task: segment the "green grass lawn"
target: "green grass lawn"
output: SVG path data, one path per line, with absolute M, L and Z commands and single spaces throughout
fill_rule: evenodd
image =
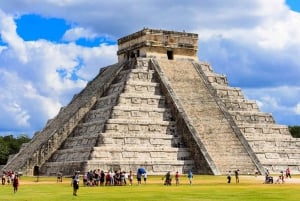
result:
M 63 183 L 56 183 L 56 178 L 52 177 L 40 177 L 38 183 L 35 177 L 21 177 L 20 182 L 19 191 L 14 195 L 12 185 L 0 186 L 0 201 L 66 201 L 71 200 L 94 201 L 121 201 L 128 200 L 133 201 L 137 200 L 142 201 L 153 201 L 157 200 L 170 201 L 176 200 L 185 201 L 193 201 L 197 200 L 208 201 L 214 200 L 227 201 L 227 200 L 234 201 L 265 201 L 267 200 L 274 201 L 278 200 L 283 201 L 300 201 L 300 184 L 292 181 L 294 180 L 300 180 L 299 176 L 288 181 L 284 184 L 263 184 L 263 177 L 241 176 L 239 185 L 235 183 L 234 178 L 231 184 L 226 184 L 226 176 L 214 176 L 194 175 L 193 184 L 189 185 L 186 176 L 181 176 L 180 180 L 181 184 L 178 186 L 174 185 L 170 186 L 164 186 L 160 176 L 149 176 L 147 183 L 138 186 L 135 180 L 133 186 L 113 186 L 83 187 L 81 183 L 77 196 L 73 196 L 69 178 L 64 178 Z

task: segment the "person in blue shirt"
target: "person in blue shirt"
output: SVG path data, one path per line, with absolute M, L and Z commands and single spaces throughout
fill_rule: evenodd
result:
M 190 170 L 188 174 L 188 177 L 190 185 L 192 185 L 193 174 L 191 170 Z

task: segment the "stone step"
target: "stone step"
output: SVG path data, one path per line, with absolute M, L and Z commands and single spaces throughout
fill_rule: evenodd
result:
M 296 142 L 292 141 L 266 141 L 260 140 L 262 141 L 253 141 L 249 142 L 250 145 L 254 151 L 255 152 L 265 152 L 267 153 L 271 152 L 282 153 L 300 153 L 300 141 Z
M 162 147 L 156 146 L 158 147 L 152 146 L 153 147 L 135 146 L 111 146 L 105 145 L 107 146 L 103 146 L 93 147 L 93 151 L 97 151 L 97 152 L 101 151 L 106 152 L 106 151 L 123 152 L 137 152 L 141 151 L 156 152 L 162 152 L 166 153 L 171 152 L 183 152 L 188 151 L 188 148 L 169 147 Z
M 127 79 L 129 79 L 135 81 L 139 81 L 137 80 L 144 81 L 148 81 L 150 82 L 154 80 L 153 75 L 154 71 L 148 71 L 148 70 L 146 71 L 142 69 L 132 69 L 131 73 L 129 74 Z
M 91 164 L 132 164 L 130 165 L 137 164 L 158 165 L 179 165 L 190 164 L 194 164 L 194 161 L 192 160 L 175 160 L 177 161 L 171 160 L 164 160 L 166 159 L 161 160 L 155 159 L 151 160 L 147 159 L 143 160 L 106 160 L 96 160 L 98 159 L 90 161 L 92 160 L 89 160 L 88 163 Z
M 245 122 L 250 123 L 270 123 L 274 124 L 275 122 L 275 121 L 272 115 L 268 113 L 259 112 L 253 111 L 230 111 L 230 113 L 235 121 Z
M 258 152 L 258 156 L 260 160 L 261 160 L 263 164 L 267 166 L 271 164 L 274 166 L 282 166 L 284 167 L 280 170 L 285 170 L 287 167 L 287 163 L 289 167 L 294 165 L 296 166 L 300 163 L 299 162 L 300 157 L 294 159 L 279 157 L 281 156 L 277 156 L 274 154 L 271 155 L 273 156 L 267 156 L 270 158 L 266 158 L 265 154 L 259 154 Z M 274 164 L 274 159 L 277 162 L 275 163 Z
M 116 92 L 100 98 L 96 101 L 98 102 L 96 103 L 94 108 L 103 108 L 110 107 L 116 105 L 118 98 L 119 94 L 120 93 Z
M 58 171 L 59 172 L 63 172 L 64 173 L 63 177 L 75 175 L 74 174 L 74 172 L 80 170 L 84 169 L 85 166 L 87 162 L 87 160 L 75 160 L 71 161 L 55 162 L 48 162 L 44 163 L 40 170 L 41 171 L 40 174 L 50 176 L 57 176 Z M 85 172 L 80 172 L 80 174 L 83 174 Z
M 103 121 L 88 123 L 82 123 L 78 124 L 76 128 L 73 131 L 71 135 L 68 136 L 70 137 L 78 137 L 82 136 L 84 137 L 86 136 L 87 138 L 96 136 L 103 131 L 105 121 L 101 120 Z
M 267 134 L 279 134 L 284 135 L 291 136 L 287 126 L 285 125 L 271 124 L 259 123 L 255 124 L 251 124 L 244 122 L 237 122 L 237 124 L 241 131 L 246 135 L 253 133 L 254 134 L 258 133 L 259 135 L 260 133 Z
M 126 93 L 140 93 L 147 94 L 145 93 L 160 95 L 160 91 L 159 86 L 161 86 L 157 83 L 153 82 L 146 81 L 148 82 L 140 81 L 131 81 L 131 80 L 126 83 L 125 90 Z
M 140 133 L 134 133 L 136 134 L 129 133 L 125 134 L 115 133 L 111 133 L 109 134 L 105 133 L 99 137 L 98 146 L 106 144 L 104 145 L 114 144 L 127 145 L 136 146 L 134 145 L 140 146 L 141 144 L 146 147 L 157 146 L 155 147 L 162 146 L 181 147 L 185 147 L 184 146 L 180 137 L 175 137 L 171 135 L 167 135 L 151 133 L 144 134 Z
M 115 132 L 126 133 L 130 132 L 134 133 L 147 132 L 151 132 L 155 133 L 156 132 L 160 132 L 168 134 L 172 134 L 174 131 L 174 122 L 162 121 L 158 121 L 155 119 L 109 119 L 106 124 L 105 127 L 105 131 L 106 133 Z
M 199 61 L 199 65 L 202 70 L 205 74 L 213 73 L 213 69 L 211 65 L 209 63 L 201 61 Z
M 222 99 L 222 98 L 233 99 L 237 98 L 238 99 L 242 99 L 244 96 L 240 88 L 227 87 L 221 86 L 217 86 L 219 87 L 215 88 L 217 93 L 217 96 Z
M 60 154 L 68 154 L 73 153 L 80 154 L 88 152 L 90 152 L 93 147 L 95 145 L 87 144 L 87 146 L 75 146 L 71 148 L 65 149 L 59 149 L 55 152 L 60 152 Z M 90 147 L 91 149 L 89 149 Z
M 155 132 L 151 133 L 152 132 L 145 133 L 139 132 L 141 133 L 126 133 L 112 132 L 110 133 L 102 133 L 101 136 L 105 138 L 129 138 L 146 139 L 167 139 L 172 140 L 170 139 L 178 138 L 178 136 L 168 135 L 164 133 L 159 133 Z
M 90 147 L 92 145 L 96 144 L 98 137 L 97 135 L 96 137 L 94 133 L 94 136 L 85 136 L 71 137 L 67 138 L 67 139 L 63 144 L 62 149 L 71 149 L 71 148 L 83 146 L 84 147 Z
M 273 134 L 253 133 L 244 133 L 244 135 L 248 141 L 254 142 L 257 141 L 273 141 L 277 139 L 281 141 L 293 141 L 298 140 L 289 135 Z
M 150 125 L 165 126 L 174 125 L 174 122 L 158 120 L 154 119 L 108 119 L 106 123 L 109 124 L 119 124 L 136 125 Z M 86 124 L 88 124 L 87 122 Z
M 126 145 L 126 146 L 137 145 L 141 145 L 145 147 L 160 146 L 164 147 L 167 146 L 171 146 L 174 144 L 170 139 L 158 138 L 160 139 L 138 138 L 130 138 L 116 137 L 112 138 L 108 137 L 106 137 L 101 140 L 101 142 L 104 144 L 112 144 L 121 146 Z
M 226 76 L 224 75 L 212 73 L 205 73 L 209 82 L 214 86 L 216 87 L 223 86 L 228 86 L 228 81 Z
M 91 153 L 92 147 L 90 146 L 85 146 L 87 147 L 81 146 L 79 147 L 73 147 L 73 148 L 57 150 L 51 157 L 49 160 L 49 162 L 55 161 L 60 162 L 67 161 L 80 160 L 84 161 L 89 159 L 90 151 Z
M 101 130 L 102 130 L 103 127 L 106 121 L 104 120 L 96 120 L 98 121 L 86 122 L 78 124 L 79 129 L 80 128 L 83 127 L 87 127 L 88 132 L 90 130 L 96 131 Z M 99 129 L 94 129 L 97 128 Z
M 112 109 L 112 105 L 110 106 L 106 106 L 101 108 L 97 108 L 93 110 L 90 110 L 84 118 L 83 122 L 91 122 L 95 121 L 104 120 L 108 119 L 108 118 L 110 115 Z
M 111 118 L 118 118 L 122 119 L 129 118 L 140 118 L 149 119 L 166 120 L 170 120 L 171 118 L 170 110 L 165 108 L 155 108 L 147 106 L 136 107 L 132 107 L 129 105 L 127 106 L 115 106 L 111 114 Z
M 145 150 L 131 151 L 124 152 L 120 151 L 115 151 L 109 150 L 105 152 L 100 151 L 94 151 L 91 156 L 93 160 L 105 159 L 108 160 L 114 159 L 121 160 L 126 160 L 133 159 L 133 160 L 141 158 L 148 158 L 148 160 L 156 160 L 160 159 L 177 161 L 178 160 L 185 160 L 190 159 L 191 161 L 191 155 L 187 152 L 180 152 L 172 151 L 174 152 L 169 152 L 159 151 L 161 152 L 155 151 L 148 151 L 144 149 Z
M 243 99 L 239 99 L 233 98 L 235 99 L 222 98 L 222 101 L 225 105 L 228 111 L 248 111 L 259 112 L 259 108 L 255 101 L 247 100 Z
M 110 86 L 106 93 L 108 95 L 109 95 L 122 92 L 124 88 L 125 84 L 125 80 L 123 78 L 120 82 L 116 83 L 115 83 L 111 85 Z
M 152 107 L 161 107 L 161 108 L 165 106 L 165 97 L 160 95 L 156 95 L 139 93 L 124 93 L 119 96 L 119 103 L 118 105 L 122 104 L 123 105 L 130 105 L 133 107 L 147 106 Z

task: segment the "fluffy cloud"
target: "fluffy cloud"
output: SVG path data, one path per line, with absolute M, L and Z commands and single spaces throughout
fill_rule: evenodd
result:
M 80 27 L 76 27 L 74 28 L 73 28 L 69 30 L 64 34 L 63 39 L 67 41 L 75 41 L 81 38 L 93 39 L 98 36 L 97 35 L 97 34 L 92 32 L 92 31 L 84 29 L 85 28 Z
M 1 11 L 0 16 L 1 21 L 0 28 L 2 41 L 7 45 L 1 46 L 0 57 L 0 79 L 1 83 L 0 88 L 1 92 L 0 99 L 1 104 L 0 109 L 1 114 L 0 121 L 0 132 L 4 133 L 7 132 L 26 132 L 30 134 L 42 128 L 47 120 L 54 117 L 62 106 L 66 105 L 75 93 L 78 93 L 86 84 L 90 80 L 99 72 L 99 68 L 116 62 L 116 46 L 102 45 L 91 48 L 79 46 L 74 43 L 65 44 L 53 43 L 45 40 L 29 41 L 24 41 L 16 32 L 16 25 L 12 16 L 10 16 Z M 87 38 L 87 35 L 82 36 Z

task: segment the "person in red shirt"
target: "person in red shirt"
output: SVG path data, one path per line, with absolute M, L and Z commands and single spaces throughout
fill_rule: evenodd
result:
M 179 176 L 178 170 L 175 175 L 176 185 L 179 185 L 179 180 L 180 174 Z
M 18 175 L 15 175 L 14 179 L 13 180 L 13 184 L 14 192 L 15 194 L 18 190 L 19 184 L 19 180 Z
M 289 166 L 286 170 L 286 178 L 291 178 L 291 172 Z

